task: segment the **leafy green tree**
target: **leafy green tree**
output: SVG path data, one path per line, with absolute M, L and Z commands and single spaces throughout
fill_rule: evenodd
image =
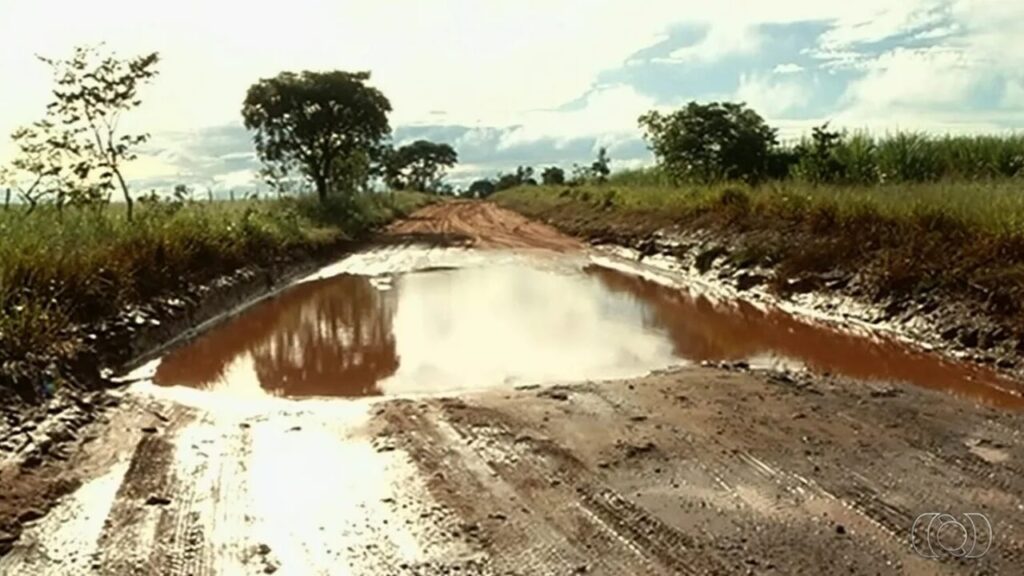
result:
M 639 122 L 645 132 L 650 146 L 661 165 L 674 180 L 708 182 L 729 180 L 760 181 L 766 176 L 771 152 L 777 143 L 777 131 L 768 126 L 762 117 L 743 103 L 715 102 L 704 104 L 691 102 L 683 108 L 667 115 L 652 111 L 640 117 Z
M 8 186 L 14 189 L 22 202 L 28 205 L 28 213 L 34 211 L 40 201 L 59 188 L 58 182 L 63 169 L 62 152 L 50 143 L 54 136 L 53 132 L 54 128 L 53 124 L 47 120 L 41 120 L 30 126 L 16 129 L 11 136 L 17 148 L 17 154 L 11 163 L 11 168 L 0 168 L 0 186 Z
M 842 133 L 828 129 L 829 123 L 824 124 L 813 128 L 810 142 L 804 141 L 796 147 L 795 152 L 799 159 L 796 169 L 799 176 L 813 183 L 835 183 L 844 179 L 844 173 L 843 166 L 836 154 L 843 137 Z
M 541 174 L 541 180 L 544 185 L 561 185 L 565 183 L 565 173 L 563 169 L 555 166 L 551 166 L 544 169 Z
M 467 196 L 475 198 L 485 198 L 493 194 L 496 190 L 496 186 L 494 182 L 488 179 L 480 179 L 473 182 L 469 187 L 467 191 Z
M 258 155 L 265 164 L 274 166 L 278 173 L 288 173 L 297 168 L 313 185 L 322 203 L 330 191 L 339 189 L 354 165 L 369 175 L 369 165 L 381 159 L 384 153 L 383 141 L 391 134 L 387 116 L 391 109 L 390 101 L 377 89 L 368 85 L 370 72 L 305 72 L 300 73 L 284 72 L 273 78 L 261 80 L 249 88 L 242 111 L 245 126 L 254 132 L 254 140 Z
M 127 219 L 132 220 L 133 201 L 122 171 L 124 164 L 137 158 L 135 148 L 148 140 L 149 134 L 120 134 L 119 129 L 124 114 L 141 105 L 138 89 L 157 75 L 158 53 L 152 53 L 122 60 L 111 54 L 102 54 L 96 47 L 77 47 L 69 60 L 39 58 L 51 67 L 57 86 L 53 92 L 55 99 L 48 107 L 54 130 L 62 133 L 46 140 L 47 147 L 63 154 L 79 182 L 76 198 L 80 200 L 109 194 L 116 187 L 120 188 L 127 210 Z
M 515 173 L 507 174 L 499 174 L 495 186 L 496 191 L 500 191 L 513 188 L 520 186 L 537 186 L 537 181 L 533 178 L 534 170 L 532 167 L 524 166 L 518 166 Z
M 423 192 L 440 189 L 440 181 L 448 170 L 456 164 L 458 159 L 457 152 L 448 144 L 419 140 L 391 152 L 384 163 L 385 167 L 385 181 L 390 187 L 398 189 L 409 188 Z

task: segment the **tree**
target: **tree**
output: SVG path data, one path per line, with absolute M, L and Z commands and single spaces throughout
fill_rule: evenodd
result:
M 653 111 L 640 117 L 639 122 L 659 163 L 674 180 L 707 182 L 740 179 L 753 183 L 764 178 L 770 154 L 777 142 L 776 130 L 768 126 L 762 117 L 742 103 L 716 102 L 705 104 L 692 102 L 682 109 L 666 115 Z
M 69 61 L 39 57 L 52 68 L 57 85 L 53 92 L 55 101 L 48 105 L 48 112 L 55 118 L 54 129 L 63 131 L 60 135 L 47 140 L 47 148 L 61 152 L 68 159 L 72 173 L 78 178 L 82 197 L 93 197 L 110 193 L 116 186 L 120 188 L 126 205 L 128 220 L 133 216 L 133 201 L 122 171 L 123 165 L 137 158 L 134 148 L 148 140 L 148 134 L 119 134 L 119 126 L 124 114 L 140 105 L 139 88 L 155 76 L 159 57 L 156 52 L 128 59 L 119 59 L 113 54 L 102 55 L 96 47 L 77 47 Z
M 34 211 L 40 200 L 49 195 L 58 187 L 54 185 L 62 170 L 62 162 L 60 150 L 52 144 L 54 125 L 47 120 L 41 120 L 30 126 L 16 129 L 11 136 L 17 147 L 18 152 L 11 164 L 11 168 L 0 169 L 0 186 L 7 185 L 15 190 L 22 201 L 28 205 L 28 213 Z
M 597 159 L 591 164 L 590 171 L 597 183 L 602 184 L 606 182 L 608 177 L 610 174 L 610 160 L 605 147 L 600 147 Z
M 418 140 L 389 153 L 385 163 L 385 181 L 390 187 L 398 189 L 409 188 L 423 192 L 439 189 L 439 183 L 448 169 L 455 165 L 458 159 L 457 153 L 450 145 L 422 140 Z
M 533 178 L 534 170 L 532 167 L 524 166 L 518 166 L 515 173 L 508 174 L 502 173 L 499 174 L 495 183 L 495 190 L 500 191 L 521 186 L 537 186 L 537 181 Z
M 545 185 L 561 185 L 565 183 L 565 173 L 563 169 L 554 165 L 543 170 L 541 174 L 542 183 Z
M 480 179 L 473 182 L 468 189 L 468 196 L 476 198 L 485 198 L 493 194 L 496 190 L 496 186 L 494 182 L 488 179 Z
M 297 168 L 313 184 L 321 201 L 326 201 L 329 192 L 338 189 L 355 165 L 369 173 L 368 165 L 380 159 L 384 152 L 383 141 L 391 134 L 387 116 L 392 105 L 379 90 L 366 84 L 370 77 L 370 72 L 305 72 L 300 73 L 284 72 L 273 78 L 261 80 L 249 88 L 242 111 L 245 126 L 254 132 L 254 142 L 260 159 L 280 173 L 288 173 Z
M 806 180 L 816 183 L 836 183 L 844 178 L 843 164 L 837 159 L 836 152 L 843 139 L 841 132 L 829 130 L 829 122 L 813 128 L 810 142 L 803 141 L 796 147 L 795 152 L 799 159 L 796 169 L 799 175 Z

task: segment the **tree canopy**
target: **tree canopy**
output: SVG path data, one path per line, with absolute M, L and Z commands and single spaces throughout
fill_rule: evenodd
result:
M 431 142 L 426 140 L 418 140 L 390 152 L 385 163 L 385 179 L 388 185 L 396 189 L 411 189 L 423 192 L 441 190 L 440 182 L 447 170 L 455 165 L 458 159 L 457 152 L 448 144 Z
M 541 174 L 542 183 L 545 185 L 560 185 L 565 183 L 565 172 L 562 168 L 555 166 L 551 166 L 544 169 Z
M 479 179 L 470 184 L 467 190 L 467 196 L 475 198 L 486 198 L 491 195 L 496 191 L 495 183 L 489 179 Z
M 391 133 L 387 115 L 392 109 L 389 100 L 377 89 L 368 85 L 370 72 L 305 72 L 300 73 L 284 72 L 273 78 L 261 80 L 249 88 L 242 110 L 245 126 L 254 132 L 254 140 L 259 158 L 278 173 L 288 173 L 295 168 L 311 181 L 322 201 L 326 200 L 328 193 L 353 184 L 351 175 L 359 173 L 359 179 L 369 178 L 371 164 L 380 160 L 384 152 L 383 142 Z
M 653 111 L 640 117 L 639 123 L 645 130 L 649 145 L 663 167 L 675 180 L 707 182 L 729 180 L 744 180 L 750 182 L 762 180 L 768 173 L 772 150 L 777 143 L 776 130 L 768 126 L 762 117 L 743 103 L 715 102 L 704 104 L 690 102 L 687 106 L 668 115 Z

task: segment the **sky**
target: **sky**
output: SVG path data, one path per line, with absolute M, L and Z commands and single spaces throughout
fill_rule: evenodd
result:
M 702 0 L 294 0 L 285 2 L 201 0 L 150 3 L 138 0 L 0 0 L 0 165 L 6 164 L 15 152 L 6 134 L 43 116 L 51 85 L 49 70 L 34 56 L 66 57 L 76 45 L 102 43 L 122 56 L 160 52 L 159 76 L 142 93 L 144 103 L 125 120 L 126 130 L 149 132 L 153 137 L 127 172 L 136 188 L 166 188 L 178 183 L 220 191 L 252 187 L 258 165 L 249 135 L 241 124 L 240 105 L 251 83 L 287 70 L 366 70 L 395 107 L 391 119 L 395 144 L 422 138 L 453 144 L 461 159 L 450 179 L 458 185 L 522 165 L 543 166 L 589 162 L 601 145 L 609 148 L 613 170 L 645 165 L 652 161 L 636 121 L 651 109 L 670 111 L 692 100 L 744 100 L 778 128 L 783 138 L 793 138 L 825 121 L 849 129 L 920 130 L 936 133 L 1006 132 L 1024 129 L 1024 2 L 1016 0 L 740 0 L 713 3 Z

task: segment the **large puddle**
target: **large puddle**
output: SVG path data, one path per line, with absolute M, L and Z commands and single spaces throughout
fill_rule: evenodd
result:
M 741 302 L 720 302 L 621 271 L 578 260 L 495 260 L 462 267 L 367 275 L 346 273 L 302 282 L 254 306 L 163 358 L 153 379 L 158 385 L 195 387 L 240 395 L 303 397 L 425 394 L 499 386 L 622 378 L 685 363 L 704 361 L 747 361 L 752 365 L 816 370 L 875 380 L 911 383 L 971 397 L 991 405 L 1024 408 L 1024 399 L 1008 391 L 1012 385 L 981 368 L 946 361 L 893 342 L 853 335 Z

